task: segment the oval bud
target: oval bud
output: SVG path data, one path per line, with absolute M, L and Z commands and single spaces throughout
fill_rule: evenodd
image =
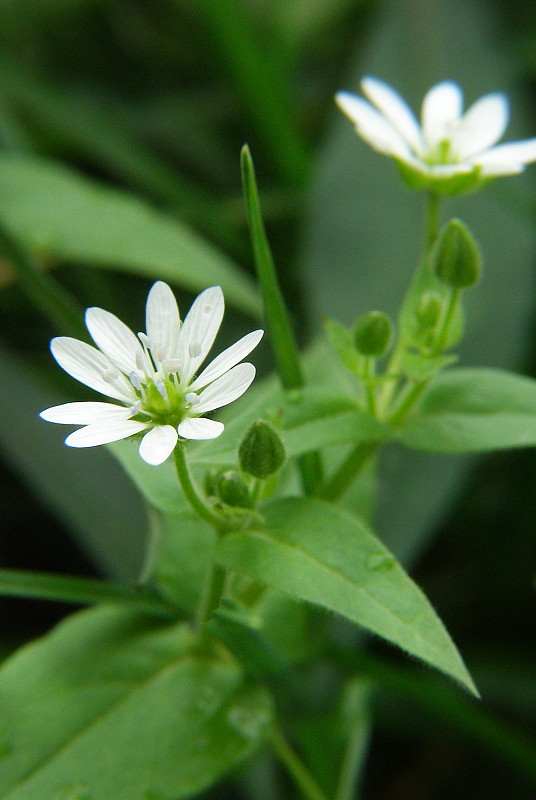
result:
M 481 268 L 481 259 L 478 246 L 474 238 L 465 225 L 459 219 L 451 219 L 442 229 L 432 252 L 432 266 L 436 274 L 444 284 L 454 289 L 466 289 L 475 285 L 479 280 Z
M 354 341 L 356 348 L 361 355 L 372 357 L 381 357 L 387 352 L 391 344 L 393 333 L 393 325 L 390 319 L 385 313 L 378 311 L 371 311 L 361 317 L 356 324 L 354 334 Z
M 278 434 L 269 424 L 262 420 L 257 420 L 250 429 L 240 445 L 238 454 L 241 470 L 259 479 L 264 480 L 279 470 L 284 463 L 286 456 L 283 444 Z
M 247 508 L 251 506 L 249 489 L 246 481 L 241 473 L 235 470 L 227 470 L 221 474 L 218 481 L 217 490 L 218 495 L 221 500 L 228 505 L 234 507 Z
M 443 305 L 441 299 L 437 293 L 430 291 L 426 291 L 420 298 L 416 312 L 416 315 L 420 330 L 427 330 L 436 326 L 441 316 Z

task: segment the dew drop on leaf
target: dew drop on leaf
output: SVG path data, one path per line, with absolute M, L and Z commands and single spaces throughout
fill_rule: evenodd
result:
M 376 553 L 368 556 L 365 563 L 367 569 L 376 572 L 389 570 L 393 568 L 396 562 L 393 556 L 387 553 Z
M 227 716 L 227 721 L 230 727 L 243 737 L 247 739 L 253 739 L 257 737 L 268 720 L 268 714 L 265 708 L 234 706 L 229 709 Z
M 221 697 L 211 685 L 204 685 L 195 700 L 195 706 L 201 713 L 207 716 L 210 716 L 216 712 L 221 703 Z
M 58 793 L 54 795 L 53 800 L 93 800 L 92 796 L 88 790 L 87 786 L 79 784 L 71 784 L 62 788 Z

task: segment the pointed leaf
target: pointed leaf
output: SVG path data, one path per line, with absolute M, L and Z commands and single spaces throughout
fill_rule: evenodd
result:
M 451 676 L 471 691 L 477 693 L 474 684 L 457 650 L 440 620 L 427 599 L 381 542 L 359 521 L 348 513 L 321 501 L 308 498 L 290 498 L 269 503 L 263 511 L 266 517 L 266 526 L 227 535 L 217 544 L 216 557 L 226 567 L 246 574 L 292 596 L 321 606 L 344 616 Z
M 484 451 L 505 448 L 536 446 L 536 380 L 499 370 L 461 368 L 449 370 L 437 377 L 424 396 L 419 407 L 406 421 L 398 436 L 399 440 L 410 447 L 421 450 L 444 453 L 459 453 Z

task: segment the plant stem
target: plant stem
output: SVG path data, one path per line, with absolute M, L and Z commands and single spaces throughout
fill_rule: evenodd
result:
M 426 250 L 429 251 L 433 245 L 438 233 L 439 226 L 440 196 L 431 191 L 428 195 L 427 216 L 426 239 Z
M 225 569 L 219 565 L 211 562 L 207 570 L 204 584 L 196 616 L 195 626 L 199 630 L 201 626 L 210 616 L 213 610 L 217 608 L 221 599 L 226 581 L 227 573 Z
M 176 615 L 176 610 L 173 606 L 154 592 L 146 588 L 119 584 L 113 582 L 45 573 L 3 569 L 0 572 L 0 595 L 14 596 L 41 599 L 78 604 L 110 603 L 139 608 L 143 610 L 168 616 Z
M 174 456 L 177 474 L 183 491 L 186 498 L 198 515 L 212 526 L 219 530 L 224 523 L 222 517 L 209 507 L 196 486 L 187 463 L 183 445 L 179 444 L 174 448 Z
M 307 800 L 328 800 L 307 768 L 286 740 L 282 732 L 279 728 L 274 726 L 271 733 L 270 739 L 273 749 Z
M 370 415 L 376 418 L 377 416 L 377 408 L 375 386 L 374 380 L 376 373 L 376 363 L 374 357 L 366 357 L 364 361 L 364 372 L 363 379 L 367 404 L 367 408 Z
M 335 798 L 335 800 L 353 800 L 356 796 L 355 791 L 358 778 L 358 773 L 363 764 L 370 735 L 370 726 L 363 723 L 363 720 L 359 720 L 355 725 L 349 736 L 343 757 Z
M 334 473 L 319 489 L 317 496 L 325 500 L 334 501 L 344 494 L 360 471 L 379 448 L 380 444 L 377 442 L 359 442 L 353 448 Z

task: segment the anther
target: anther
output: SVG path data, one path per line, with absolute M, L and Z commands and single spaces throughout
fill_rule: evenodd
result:
M 141 401 L 136 401 L 129 409 L 130 416 L 134 416 L 141 412 Z
M 158 343 L 157 343 L 151 347 L 152 354 L 153 354 L 157 361 L 162 362 L 163 358 L 164 355 L 162 346 Z
M 186 394 L 184 399 L 188 403 L 193 406 L 197 405 L 200 401 L 200 397 L 194 392 L 190 392 Z
M 102 372 L 102 377 L 106 382 L 111 383 L 115 382 L 119 378 L 119 374 L 117 370 L 109 369 Z
M 194 339 L 189 344 L 189 354 L 191 358 L 197 358 L 201 353 L 201 345 L 198 339 Z
M 155 383 L 155 385 L 159 393 L 165 398 L 167 397 L 167 393 L 164 381 L 160 378 L 158 378 Z
M 136 390 L 140 391 L 142 390 L 142 386 L 141 381 L 139 375 L 135 370 L 131 371 L 129 376 L 131 383 Z

